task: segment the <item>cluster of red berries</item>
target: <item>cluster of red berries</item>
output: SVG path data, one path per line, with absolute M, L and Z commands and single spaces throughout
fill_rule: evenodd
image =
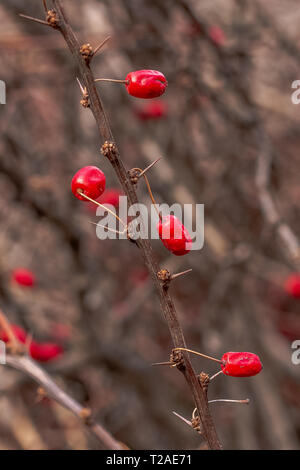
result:
M 59 345 L 55 343 L 30 341 L 29 348 L 29 352 L 31 357 L 36 360 L 42 362 L 47 362 L 55 359 L 63 353 L 63 348 Z M 24 329 L 17 325 L 11 325 L 11 329 L 15 336 L 22 344 L 26 344 L 28 336 Z M 4 331 L 0 331 L 0 339 L 6 343 L 10 342 L 8 334 Z
M 160 218 L 157 227 L 160 238 L 167 249 L 172 253 L 178 256 L 186 255 L 191 249 L 192 245 L 192 240 L 190 235 L 185 226 L 174 215 L 168 215 Z M 163 74 L 157 71 L 149 70 L 139 70 L 141 71 L 132 72 L 127 75 L 125 82 L 128 93 L 133 96 L 146 99 L 159 97 L 165 92 L 167 85 L 167 81 Z M 78 171 L 73 177 L 71 186 L 73 194 L 79 199 L 87 201 L 92 200 L 97 201 L 101 197 L 105 190 L 106 179 L 104 174 L 99 168 L 92 166 L 86 166 Z M 247 377 L 257 375 L 262 369 L 262 365 L 258 356 L 252 353 L 246 352 L 228 352 L 223 355 L 221 360 L 217 360 L 221 365 L 222 372 L 226 375 L 237 377 Z M 162 115 L 162 108 L 151 104 L 139 115 L 143 119 L 147 119 Z M 219 43 L 223 42 L 222 30 L 210 30 L 211 39 Z

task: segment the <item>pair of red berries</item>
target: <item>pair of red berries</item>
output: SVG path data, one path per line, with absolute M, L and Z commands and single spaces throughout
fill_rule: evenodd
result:
M 172 215 L 169 215 L 162 217 L 157 226 L 158 233 L 164 245 L 169 251 L 178 256 L 186 255 L 191 250 L 192 240 L 188 231 L 181 223 L 178 218 Z M 104 173 L 98 168 L 94 166 L 87 166 L 80 169 L 74 176 L 72 180 L 71 186 L 73 194 L 79 199 L 85 201 L 90 200 L 88 199 L 96 200 L 104 193 L 105 189 L 106 179 Z
M 61 346 L 57 344 L 48 342 L 46 343 L 42 343 L 31 341 L 29 347 L 29 353 L 32 358 L 41 362 L 47 362 L 55 359 L 64 352 Z M 24 329 L 17 325 L 11 325 L 11 329 L 16 337 L 21 343 L 26 344 L 27 334 Z M 9 338 L 6 332 L 0 330 L 0 339 L 6 343 L 9 343 Z

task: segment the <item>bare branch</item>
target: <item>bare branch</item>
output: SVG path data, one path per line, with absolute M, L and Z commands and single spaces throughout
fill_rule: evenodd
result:
M 58 386 L 46 372 L 30 358 L 26 356 L 20 356 L 6 355 L 6 364 L 11 367 L 20 371 L 29 376 L 42 387 L 46 394 L 78 417 L 98 439 L 101 444 L 105 449 L 114 450 L 125 450 L 126 446 L 114 439 L 114 437 L 99 424 L 95 422 L 87 415 L 86 408 L 81 405 Z

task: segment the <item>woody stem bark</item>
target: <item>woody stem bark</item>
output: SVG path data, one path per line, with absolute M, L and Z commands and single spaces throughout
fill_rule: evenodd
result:
M 117 176 L 130 205 L 138 203 L 138 199 L 135 189 L 125 168 L 117 147 L 98 92 L 93 74 L 89 66 L 80 53 L 80 45 L 66 17 L 63 9 L 61 0 L 53 0 L 53 4 L 58 17 L 58 24 L 57 28 L 62 34 L 80 70 L 84 84 L 88 91 L 90 102 L 90 107 L 94 116 L 97 126 L 100 140 L 102 144 L 106 141 L 113 143 L 113 150 L 107 151 L 107 156 Z M 138 239 L 136 243 L 139 248 L 148 269 L 151 275 L 160 300 L 161 308 L 166 321 L 175 347 L 185 348 L 186 344 L 182 329 L 178 319 L 174 303 L 168 290 L 164 289 L 163 285 L 156 276 L 160 269 L 154 256 L 150 242 L 146 239 Z M 189 355 L 186 351 L 182 351 L 182 364 L 178 365 L 178 369 L 182 372 L 189 386 L 193 396 L 195 405 L 198 411 L 203 431 L 203 436 L 207 443 L 210 449 L 220 449 L 221 447 L 211 415 L 209 409 L 206 392 L 201 385 L 192 366 Z

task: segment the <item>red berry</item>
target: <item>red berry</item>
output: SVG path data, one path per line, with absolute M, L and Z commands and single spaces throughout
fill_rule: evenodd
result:
M 211 26 L 209 30 L 209 35 L 211 39 L 215 44 L 222 45 L 224 44 L 226 39 L 223 31 L 220 27 L 216 26 Z
M 73 194 L 80 200 L 87 201 L 87 199 L 79 193 L 82 192 L 90 198 L 95 200 L 101 196 L 105 189 L 106 178 L 103 172 L 98 168 L 94 166 L 86 166 L 77 171 L 72 180 L 71 186 Z
M 145 106 L 140 107 L 135 110 L 136 114 L 139 119 L 144 121 L 149 120 L 158 119 L 164 117 L 167 113 L 167 109 L 166 105 L 163 101 L 159 100 L 156 101 L 152 102 L 147 102 L 143 105 Z
M 16 337 L 20 342 L 25 344 L 27 335 L 24 329 L 17 325 L 11 324 L 10 326 L 13 332 Z M 2 331 L 1 329 L 0 334 L 0 340 L 4 341 L 5 343 L 9 342 L 9 337 L 6 331 Z
M 168 85 L 167 81 L 165 77 L 161 72 L 153 70 L 137 70 L 139 71 L 130 72 L 126 77 L 126 87 L 129 94 L 135 97 L 147 99 L 154 98 L 161 96 L 165 91 Z
M 221 366 L 223 373 L 230 376 L 237 377 L 248 377 L 253 376 L 259 373 L 262 369 L 262 364 L 259 357 L 255 354 L 247 352 L 227 352 L 222 356 L 222 360 L 223 364 Z
M 118 189 L 116 189 L 112 188 L 105 191 L 96 201 L 102 204 L 103 205 L 111 205 L 117 209 L 119 206 L 119 197 L 125 195 Z M 84 207 L 91 212 L 95 213 L 95 212 L 97 208 L 94 203 L 90 202 L 84 206 Z
M 295 298 L 300 298 L 300 274 L 294 274 L 290 276 L 289 276 L 285 283 L 285 291 L 290 295 Z
M 178 218 L 173 215 L 169 215 L 162 217 L 157 226 L 158 233 L 165 247 L 175 255 L 180 256 L 187 254 L 191 250 L 192 244 L 192 240 L 189 233 L 182 223 L 180 222 Z
M 149 277 L 149 271 L 143 268 L 135 268 L 130 272 L 129 277 L 130 275 L 130 280 L 135 286 L 139 286 L 145 283 Z
M 54 323 L 51 328 L 52 336 L 57 339 L 60 340 L 66 340 L 70 339 L 71 335 L 71 329 L 69 325 L 61 323 Z
M 22 286 L 27 287 L 33 287 L 35 283 L 35 277 L 33 273 L 31 271 L 24 268 L 18 268 L 13 271 L 12 276 L 12 280 L 16 283 Z
M 62 354 L 63 350 L 61 346 L 54 343 L 42 343 L 32 342 L 30 345 L 30 354 L 32 358 L 41 362 L 46 362 L 55 359 L 60 355 Z
M 117 189 L 112 188 L 108 190 L 101 196 L 101 197 L 97 199 L 97 203 L 98 202 L 104 205 L 107 204 L 114 206 L 116 208 L 118 208 L 119 204 L 119 197 L 124 195 L 121 191 Z

